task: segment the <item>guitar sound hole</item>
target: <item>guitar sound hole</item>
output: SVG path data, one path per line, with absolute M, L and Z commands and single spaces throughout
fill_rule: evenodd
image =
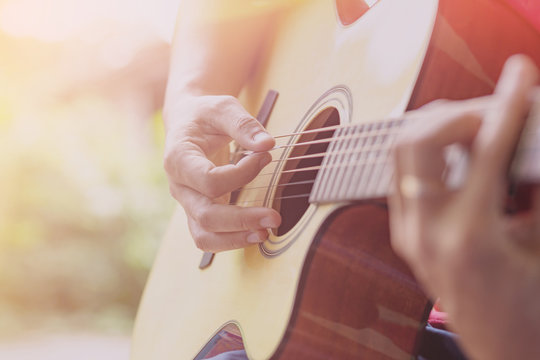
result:
M 280 236 L 285 234 L 295 226 L 309 207 L 309 195 L 312 189 L 317 175 L 318 169 L 322 162 L 325 153 L 330 142 L 323 142 L 323 143 L 307 145 L 296 145 L 290 153 L 282 171 L 295 170 L 295 172 L 283 172 L 279 180 L 272 207 L 278 211 L 282 217 L 282 222 L 279 228 L 275 231 L 276 235 Z M 323 110 L 313 119 L 305 130 L 310 130 L 337 125 L 339 125 L 340 121 L 339 113 L 336 108 L 331 107 Z M 335 132 L 332 130 L 301 135 L 296 144 L 331 138 Z M 300 171 L 307 168 L 315 168 L 312 170 Z M 315 157 L 305 157 L 308 155 L 315 155 Z M 305 158 L 298 159 L 300 156 Z

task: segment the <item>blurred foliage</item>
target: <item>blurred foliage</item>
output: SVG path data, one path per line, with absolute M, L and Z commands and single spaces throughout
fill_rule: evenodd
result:
M 128 106 L 120 107 L 113 100 L 95 93 L 79 94 L 68 101 L 52 101 L 39 105 L 27 103 L 14 111 L 9 101 L 0 97 L 0 337 L 13 335 L 21 332 L 48 329 L 64 330 L 73 328 L 106 331 L 129 331 L 152 260 L 174 204 L 169 195 L 162 164 L 163 133 L 160 114 L 134 119 L 129 113 L 138 110 Z

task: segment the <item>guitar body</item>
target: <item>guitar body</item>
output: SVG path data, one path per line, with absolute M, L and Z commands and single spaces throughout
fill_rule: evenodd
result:
M 159 251 L 140 306 L 133 338 L 132 359 L 201 359 L 213 356 L 224 350 L 244 348 L 250 359 L 408 359 L 414 354 L 419 341 L 419 330 L 425 325 L 428 301 L 405 264 L 395 256 L 390 248 L 385 201 L 355 203 L 300 204 L 277 200 L 275 181 L 282 181 L 292 150 L 285 148 L 273 158 L 282 160 L 266 168 L 273 176 L 257 178 L 250 186 L 260 187 L 260 191 L 241 192 L 238 200 L 240 204 L 260 199 L 293 220 L 282 231 L 275 231 L 264 244 L 216 254 L 210 266 L 199 269 L 202 253 L 191 238 L 183 210 L 178 207 Z M 539 60 L 540 44 L 538 35 L 514 14 L 495 0 L 382 0 L 349 25 L 342 25 L 334 0 L 303 1 L 286 11 L 267 60 L 246 90 L 242 101 L 255 114 L 269 88 L 280 92 L 267 127 L 271 134 L 287 134 L 334 122 L 339 124 L 358 123 L 395 116 L 437 98 L 465 98 L 490 93 L 505 59 L 512 53 L 525 52 Z M 502 41 L 509 26 L 520 38 Z M 298 137 L 286 141 L 295 142 L 302 140 Z

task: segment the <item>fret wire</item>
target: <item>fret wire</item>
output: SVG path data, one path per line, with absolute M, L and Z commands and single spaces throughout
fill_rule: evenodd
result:
M 331 196 L 332 193 L 337 190 L 335 184 L 335 179 L 343 179 L 343 175 L 346 171 L 348 167 L 338 167 L 337 171 L 333 171 L 329 176 L 325 190 L 325 193 L 328 192 L 330 193 L 326 196 Z M 352 138 L 354 138 L 354 127 L 349 127 L 344 130 L 343 135 L 346 140 L 341 142 L 335 146 L 336 149 L 339 153 L 342 149 L 346 149 L 350 143 Z M 329 164 L 341 164 L 346 157 L 342 154 L 338 155 L 332 157 L 334 161 Z M 353 134 L 351 135 L 349 134 L 352 129 Z
M 365 175 L 365 170 L 369 160 L 369 156 L 365 149 L 373 147 L 373 142 L 371 137 L 365 139 L 362 143 L 360 149 L 361 153 L 359 155 L 358 160 L 353 166 L 354 170 L 358 169 L 358 171 L 355 171 L 355 177 L 353 180 L 356 185 L 363 182 Z M 356 187 L 361 190 L 360 186 Z
M 364 161 L 366 164 L 362 166 L 362 168 L 360 171 L 360 177 L 359 182 L 358 189 L 365 192 L 365 187 L 369 181 L 372 174 L 372 170 L 369 170 L 370 165 L 372 168 L 374 162 L 370 161 L 372 153 L 373 152 L 369 151 L 364 153 Z M 377 149 L 373 151 L 376 159 L 379 155 L 381 150 L 380 147 L 385 144 L 378 144 L 377 141 L 381 132 L 378 128 L 376 136 L 366 140 L 367 148 L 378 147 Z
M 381 174 L 385 174 L 385 169 L 387 169 L 387 176 L 382 176 L 382 180 L 379 182 L 378 187 L 382 187 L 381 191 L 388 192 L 392 184 L 393 179 L 394 175 L 394 169 L 392 165 L 393 159 L 391 158 L 392 152 L 388 150 L 385 155 L 385 159 L 383 162 L 384 164 L 382 165 Z M 398 134 L 394 133 L 389 135 L 388 147 L 393 148 Z M 384 180 L 387 180 L 385 185 Z
M 367 155 L 365 151 L 366 148 L 369 148 L 373 145 L 369 143 L 370 138 L 364 138 L 360 145 L 360 150 L 356 160 L 354 163 L 353 168 L 353 172 L 354 176 L 350 179 L 352 184 L 357 184 L 362 178 L 363 170 L 366 164 Z M 360 171 L 355 171 L 359 166 L 363 166 L 358 170 Z M 370 129 L 371 131 L 371 126 Z
M 336 191 L 338 197 L 342 195 L 341 191 L 343 188 L 345 192 L 355 175 L 355 170 L 354 172 L 355 167 L 348 168 L 350 174 L 347 182 L 347 178 L 340 182 L 341 184 L 337 187 Z M 358 139 L 358 137 L 354 143 L 354 147 L 356 150 L 359 144 L 361 149 L 367 139 Z M 351 162 L 355 163 L 360 160 L 361 153 L 354 153 L 350 158 Z M 365 126 L 367 128 L 367 132 L 371 132 L 371 125 L 369 124 Z M 347 173 L 347 171 L 344 172 Z
M 324 187 L 322 182 L 327 178 L 324 175 L 324 171 L 322 172 L 318 172 L 316 175 L 316 180 L 312 189 L 311 190 L 311 196 L 314 196 L 320 192 Z M 325 156 L 321 161 L 320 167 L 324 168 L 328 163 L 329 159 L 330 158 Z M 328 147 L 326 148 L 326 152 L 332 152 L 334 148 L 334 143 L 329 143 Z M 333 135 L 334 136 L 340 133 L 342 129 L 338 129 Z
M 317 178 L 321 180 L 315 183 L 316 187 L 314 194 L 321 192 L 323 193 L 327 191 L 328 176 L 325 176 L 327 172 L 323 170 L 322 172 L 317 174 Z M 320 168 L 325 169 L 329 166 L 331 162 L 336 160 L 329 156 L 324 158 Z M 339 150 L 336 150 L 336 146 L 340 144 L 337 142 L 333 142 L 329 144 L 327 151 L 330 153 L 339 153 Z M 335 132 L 340 138 L 343 133 L 345 128 L 342 128 Z
M 364 188 L 366 193 L 370 193 L 370 183 L 371 183 L 375 184 L 375 188 L 377 183 L 381 183 L 382 179 L 378 179 L 378 177 L 380 173 L 380 168 L 379 166 L 371 165 L 371 168 L 365 182 L 365 188 Z M 380 135 L 376 136 L 373 142 L 376 145 L 381 145 L 385 143 L 385 136 L 387 135 Z M 379 150 L 380 151 L 376 151 L 376 156 L 380 156 L 381 151 Z M 361 184 L 358 188 L 362 189 Z M 377 126 L 384 126 L 384 124 L 380 125 Z M 385 154 L 389 152 L 391 151 L 387 151 Z

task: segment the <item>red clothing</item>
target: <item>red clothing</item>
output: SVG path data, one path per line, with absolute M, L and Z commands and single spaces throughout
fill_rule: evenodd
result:
M 510 5 L 521 15 L 533 26 L 540 32 L 540 0 L 504 0 Z
M 516 11 L 524 20 L 530 24 L 540 33 L 540 0 L 499 0 L 500 2 L 505 3 Z M 447 322 L 447 314 L 439 307 L 438 300 L 437 301 L 429 316 L 428 323 L 434 327 L 445 330 Z

